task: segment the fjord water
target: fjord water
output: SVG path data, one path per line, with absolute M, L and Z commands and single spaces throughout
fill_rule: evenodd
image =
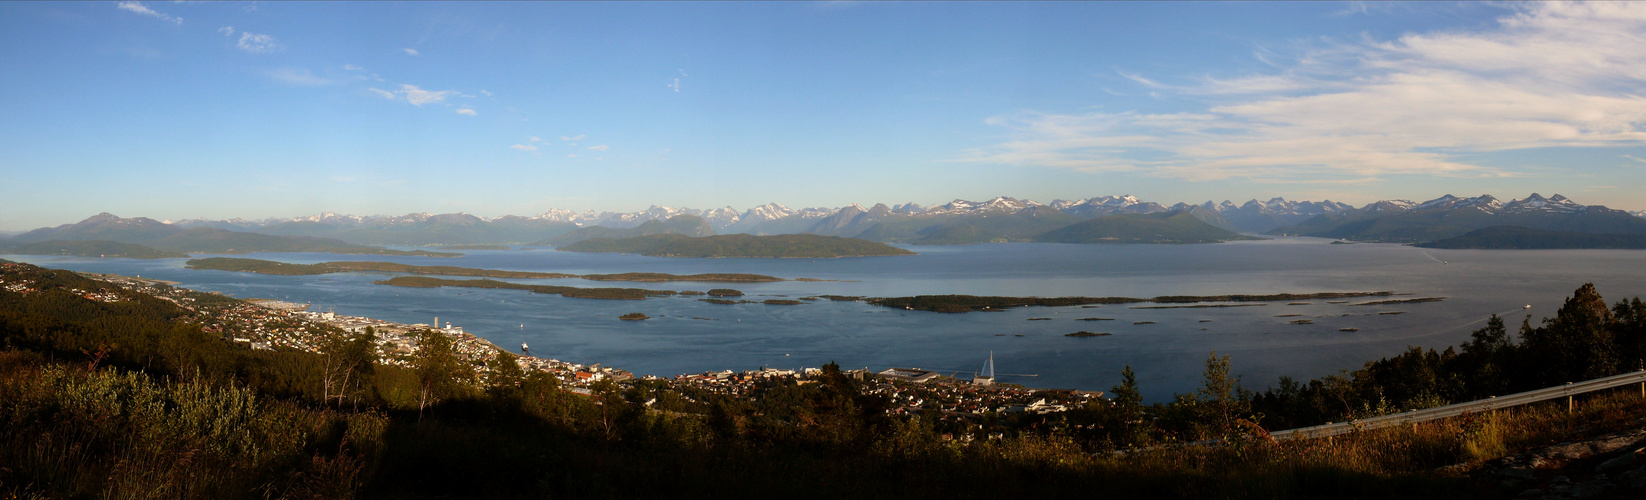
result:
M 597 363 L 661 377 L 712 370 L 818 366 L 834 360 L 847 368 L 922 367 L 968 378 L 992 352 L 1002 380 L 1035 387 L 1108 390 L 1125 364 L 1134 367 L 1147 399 L 1155 402 L 1197 387 L 1208 353 L 1229 354 L 1246 387 L 1261 389 L 1285 374 L 1301 379 L 1323 376 L 1416 346 L 1442 348 L 1462 342 L 1493 313 L 1504 316 L 1512 330 L 1529 312 L 1534 322 L 1555 312 L 1564 298 L 1584 282 L 1594 282 L 1609 302 L 1646 294 L 1646 252 L 1622 250 L 1503 251 L 1433 250 L 1390 244 L 1335 244 L 1310 237 L 1206 245 L 987 244 L 960 246 L 908 246 L 917 256 L 828 259 L 684 259 L 542 250 L 469 251 L 461 258 L 396 257 L 319 254 L 255 254 L 248 257 L 299 263 L 358 260 L 561 273 L 750 273 L 838 281 L 754 283 L 624 283 L 572 279 L 508 281 L 587 287 L 633 287 L 678 290 L 739 289 L 752 301 L 820 295 L 883 296 L 950 294 L 1021 296 L 1154 296 L 1389 291 L 1411 295 L 1350 299 L 1346 305 L 1319 299 L 1230 308 L 1135 309 L 1149 304 L 1028 308 L 959 314 L 898 310 L 853 302 L 809 301 L 791 306 L 757 304 L 715 305 L 684 296 L 637 301 L 577 299 L 519 291 L 460 288 L 415 289 L 372 284 L 387 275 L 368 273 L 284 276 L 183 269 L 183 259 L 146 260 L 27 256 L 4 257 L 49 267 L 169 280 L 190 288 L 244 298 L 269 298 L 311 303 L 316 309 L 405 323 L 450 322 L 513 351 L 528 342 L 534 355 L 581 363 Z M 1445 296 L 1441 302 L 1354 306 L 1374 300 Z M 636 322 L 616 318 L 637 311 L 654 318 Z M 1099 337 L 1064 337 L 1076 330 L 1113 334 Z

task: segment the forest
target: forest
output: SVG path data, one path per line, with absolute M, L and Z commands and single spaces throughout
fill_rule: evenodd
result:
M 1360 433 L 1329 442 L 1267 440 L 1268 431 L 1456 402 L 1640 369 L 1646 349 L 1646 306 L 1637 298 L 1608 305 L 1590 284 L 1577 289 L 1554 318 L 1521 321 L 1517 330 L 1495 316 L 1462 345 L 1439 350 L 1417 348 L 1315 381 L 1282 380 L 1257 392 L 1232 375 L 1235 358 L 1209 354 L 1202 388 L 1149 405 L 1129 366 L 1105 399 L 1059 414 L 891 415 L 888 400 L 832 364 L 806 383 L 774 382 L 741 399 L 658 380 L 596 383 L 588 395 L 571 393 L 547 374 L 522 372 L 506 355 L 489 367 L 459 361 L 449 337 L 429 330 L 418 336 L 416 357 L 402 367 L 377 358 L 372 331 L 309 330 L 324 339 L 322 352 L 254 350 L 199 326 L 198 316 L 226 297 L 192 293 L 189 307 L 66 272 L 6 262 L 3 287 L 0 296 L 0 497 L 263 498 L 402 498 L 592 496 L 974 497 L 999 495 L 1215 497 L 1496 497 L 1505 493 L 1493 483 L 1433 472 L 1440 467 L 1495 458 L 1521 446 L 1638 418 L 1646 407 L 1631 391 L 1593 396 L 1577 412 L 1533 407 L 1501 415 Z M 1203 439 L 1224 439 L 1223 446 L 1180 446 Z

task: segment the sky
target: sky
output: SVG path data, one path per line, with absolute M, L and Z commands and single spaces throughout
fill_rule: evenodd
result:
M 1041 201 L 1127 194 L 1162 203 L 1258 199 L 1333 200 L 1359 205 L 1382 199 L 1428 200 L 1446 194 L 1520 198 L 1534 192 L 1627 210 L 1646 208 L 1646 3 L 990 2 L 595 2 L 0 2 L 0 232 L 75 222 L 100 212 L 167 220 L 465 212 L 483 216 L 534 215 L 553 209 L 635 212 L 651 205 L 744 209 L 774 201 L 794 208 L 1012 197 Z

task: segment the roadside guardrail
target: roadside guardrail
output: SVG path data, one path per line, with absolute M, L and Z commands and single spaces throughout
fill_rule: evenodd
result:
M 1628 373 L 1502 396 L 1420 410 L 1416 410 L 1344 422 L 1336 422 L 1315 426 L 1270 432 L 1271 436 L 1278 440 L 1320 438 L 1346 434 L 1358 431 L 1396 426 L 1458 416 L 1467 413 L 1477 413 L 1558 399 L 1563 397 L 1567 399 L 1569 411 L 1575 395 L 1634 384 L 1642 384 L 1642 395 L 1646 398 L 1646 370 Z

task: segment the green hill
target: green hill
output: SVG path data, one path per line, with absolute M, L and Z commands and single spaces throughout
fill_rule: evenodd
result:
M 238 254 L 257 252 L 305 252 L 376 255 L 395 255 L 443 257 L 457 257 L 459 253 L 423 251 L 405 251 L 345 243 L 339 240 L 323 238 L 277 236 L 254 233 L 237 232 L 214 228 L 194 228 L 149 242 L 155 248 L 193 253 L 215 253 Z
M 694 237 L 676 234 L 660 234 L 617 239 L 599 238 L 582 241 L 558 249 L 566 251 L 609 253 L 631 253 L 651 256 L 684 257 L 805 258 L 824 258 L 897 255 L 914 255 L 912 252 L 888 245 L 859 239 L 805 234 L 759 236 L 740 234 Z
M 180 252 L 160 250 L 142 245 L 102 240 L 70 241 L 64 240 L 50 240 L 41 242 L 0 245 L 0 253 L 6 253 L 22 255 L 65 255 L 91 257 L 152 259 L 171 258 L 187 258 L 188 254 Z
M 1105 216 L 1077 223 L 1044 233 L 1033 239 L 1039 242 L 1072 243 L 1133 243 L 1178 244 L 1215 243 L 1237 240 L 1254 239 L 1249 237 L 1210 225 L 1186 211 L 1176 211 L 1148 214 L 1133 214 Z
M 574 225 L 564 222 L 554 222 L 515 216 L 506 216 L 488 221 L 468 214 L 442 214 L 409 221 L 399 217 L 387 220 L 347 221 L 293 221 L 257 229 L 256 232 L 285 236 L 333 238 L 356 244 L 383 245 L 415 245 L 458 244 L 473 245 L 522 244 L 558 236 L 576 229 Z
M 994 212 L 978 214 L 961 214 L 915 215 L 891 213 L 879 206 L 872 210 L 843 220 L 825 220 L 813 226 L 809 231 L 817 234 L 850 236 L 871 241 L 925 245 L 945 245 L 1019 241 L 1031 241 L 1036 235 L 1081 221 L 1080 217 L 1050 209 L 1015 212 Z
M 1494 226 L 1469 232 L 1464 235 L 1418 244 L 1419 247 L 1447 249 L 1646 249 L 1646 234 L 1597 234 L 1566 231 L 1542 230 L 1516 226 Z
M 602 226 L 593 226 L 578 229 L 556 237 L 532 243 L 532 245 L 547 246 L 563 246 L 590 239 L 601 238 L 615 239 L 664 234 L 677 234 L 689 236 L 709 236 L 717 234 L 712 226 L 702 217 L 691 215 L 679 215 L 665 220 L 649 220 L 634 228 L 614 228 Z
M 402 251 L 347 243 L 341 240 L 326 238 L 285 236 L 243 232 L 209 227 L 186 228 L 142 217 L 122 218 L 105 212 L 77 223 L 33 230 L 14 237 L 12 243 L 33 243 L 53 241 L 103 241 L 142 245 L 153 249 L 188 253 L 311 252 L 353 254 L 453 257 L 461 255 L 456 253 L 418 251 Z
M 184 265 L 190 270 L 214 270 L 279 275 L 313 275 L 348 272 L 373 272 L 430 275 L 447 275 L 518 279 L 552 279 L 575 278 L 596 281 L 664 282 L 675 281 L 723 282 L 772 282 L 784 280 L 775 277 L 755 274 L 723 273 L 680 275 L 662 273 L 574 274 L 480 269 L 449 266 L 422 266 L 385 262 L 355 261 L 326 262 L 317 264 L 297 264 L 255 259 L 218 257 L 188 260 Z

